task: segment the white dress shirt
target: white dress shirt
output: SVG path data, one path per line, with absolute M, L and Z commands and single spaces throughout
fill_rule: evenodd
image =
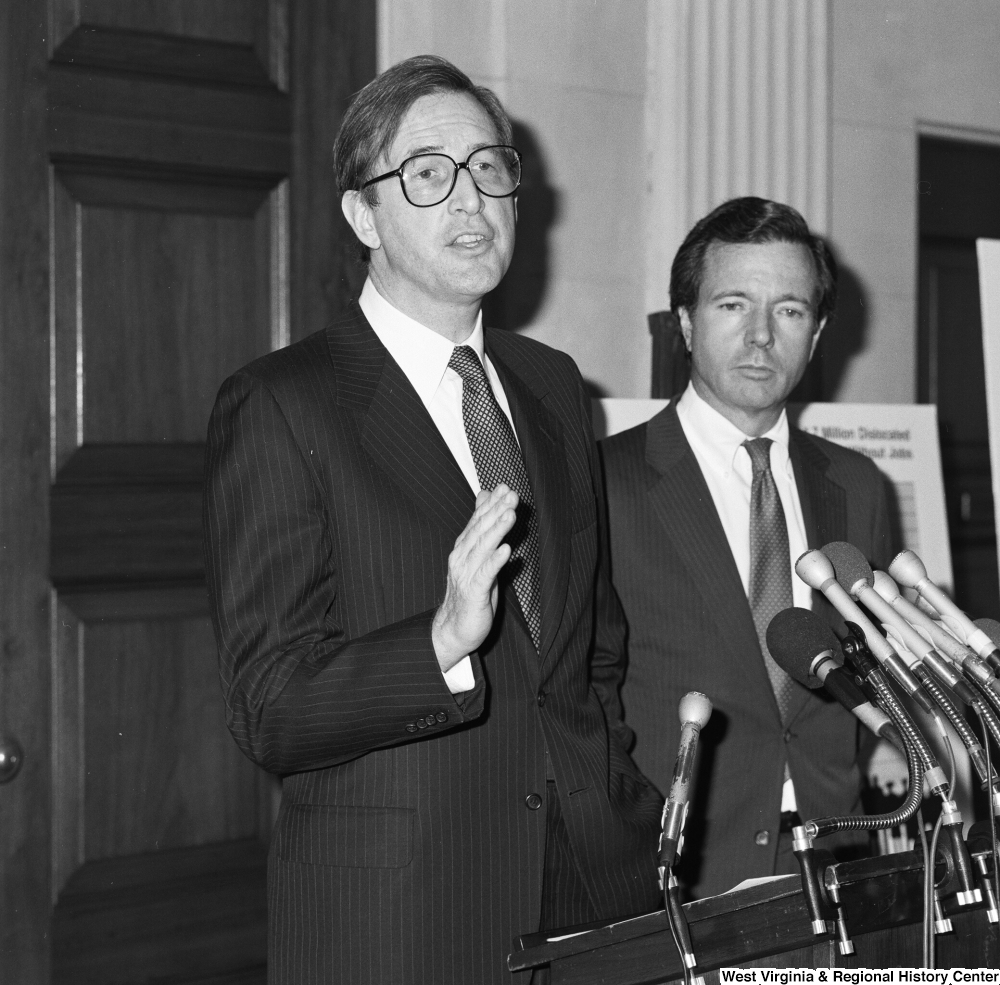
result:
M 745 593 L 749 596 L 750 558 L 749 528 L 752 466 L 749 454 L 742 443 L 750 438 L 701 398 L 690 383 L 676 405 L 678 418 L 706 481 L 740 575 Z M 793 605 L 808 609 L 812 609 L 812 589 L 794 573 L 794 562 L 808 549 L 800 501 L 788 449 L 789 427 L 786 413 L 783 409 L 777 423 L 761 437 L 771 438 L 770 455 L 771 469 L 785 516 L 789 546 Z M 794 790 L 790 778 L 783 789 L 782 810 L 795 810 Z
M 451 341 L 401 312 L 380 295 L 370 279 L 367 279 L 359 299 L 359 305 L 376 334 L 413 386 L 438 429 L 475 495 L 482 490 L 465 430 L 462 409 L 463 380 L 448 364 L 455 346 Z M 508 401 L 495 370 L 485 353 L 481 312 L 472 333 L 462 344 L 472 347 L 484 365 L 487 377 L 500 407 L 510 422 L 516 438 Z M 470 658 L 465 657 L 443 675 L 452 694 L 472 689 L 475 683 Z

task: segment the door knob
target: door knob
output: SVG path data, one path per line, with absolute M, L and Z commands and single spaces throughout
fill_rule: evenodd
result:
M 17 740 L 9 736 L 2 736 L 0 740 L 0 784 L 8 782 L 14 778 L 20 769 L 23 761 L 23 751 Z

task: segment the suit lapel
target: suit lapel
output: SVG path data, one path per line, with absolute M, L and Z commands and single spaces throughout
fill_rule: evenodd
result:
M 827 477 L 828 458 L 801 430 L 791 427 L 789 435 L 789 453 L 803 517 L 807 544 L 810 549 L 816 549 L 835 540 L 845 540 L 847 536 L 847 507 L 845 490 Z M 797 690 L 789 708 L 789 724 L 793 722 L 808 704 L 808 693 Z M 828 604 L 822 595 L 814 592 L 814 608 L 825 608 Z
M 759 693 L 763 690 L 769 695 L 776 717 L 778 710 L 760 651 L 756 630 L 741 578 L 707 484 L 680 425 L 675 404 L 671 404 L 647 423 L 646 460 L 659 478 L 647 491 L 653 508 L 704 600 L 705 607 L 714 614 L 717 628 L 726 650 L 738 656 L 735 670 L 746 678 L 747 684 Z
M 571 495 L 561 425 L 544 405 L 542 399 L 547 391 L 544 381 L 532 374 L 519 375 L 496 343 L 495 332 L 487 334 L 487 350 L 507 397 L 538 514 L 541 570 L 541 643 L 539 657 L 543 664 L 550 651 L 562 619 L 568 587 Z
M 338 402 L 356 411 L 361 417 L 361 443 L 366 452 L 413 500 L 428 517 L 441 527 L 447 537 L 454 540 L 466 525 L 474 510 L 475 498 L 461 470 L 419 397 L 401 369 L 384 348 L 358 307 L 354 305 L 353 317 L 327 328 L 327 337 L 338 385 Z
M 810 549 L 817 549 L 832 541 L 847 540 L 847 500 L 846 491 L 826 475 L 830 460 L 805 432 L 791 426 L 789 438 L 789 452 L 803 516 L 807 544 Z M 821 613 L 832 626 L 840 622 L 840 617 L 821 593 L 813 592 L 813 609 Z M 790 722 L 807 706 L 807 694 L 798 694 L 789 709 Z
M 809 548 L 819 548 L 830 542 L 847 539 L 847 501 L 846 492 L 841 486 L 829 479 L 826 473 L 830 460 L 805 433 L 796 428 L 790 428 L 789 452 L 803 513 L 807 542 Z

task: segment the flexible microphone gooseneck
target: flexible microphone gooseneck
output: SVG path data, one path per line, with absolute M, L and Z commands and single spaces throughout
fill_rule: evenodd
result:
M 965 746 L 984 784 L 989 787 L 991 781 L 984 749 L 952 701 L 931 675 L 935 674 L 965 702 L 971 706 L 978 701 L 976 693 L 920 635 L 872 587 L 874 580 L 871 567 L 858 549 L 846 542 L 833 542 L 822 549 L 835 568 L 839 583 L 854 597 L 864 603 L 899 642 L 899 653 L 904 656 L 909 652 L 915 656 L 910 668 L 949 720 Z M 956 871 L 961 887 L 955 896 L 961 906 L 981 901 L 981 894 L 975 885 L 971 861 L 963 839 L 963 818 L 956 802 L 950 794 L 943 804 L 944 827 L 951 842 Z
M 960 667 L 971 652 L 925 612 L 902 596 L 894 580 L 886 572 L 876 571 L 874 575 L 874 587 L 876 592 L 897 611 L 924 638 L 933 642 L 940 653 Z M 973 700 L 968 702 L 982 722 L 985 731 L 989 732 L 1000 750 L 1000 721 L 993 706 L 996 702 L 996 695 L 984 687 L 973 677 L 972 682 L 975 687 Z M 1000 782 L 995 771 L 989 770 L 993 778 L 993 813 L 1000 816 Z
M 852 696 L 860 695 L 862 702 L 868 701 L 845 669 L 839 666 L 833 655 L 840 650 L 840 645 L 832 631 L 819 616 L 809 610 L 789 608 L 777 613 L 768 628 L 767 638 L 768 647 L 776 661 L 794 678 L 811 688 L 816 688 L 821 675 L 825 675 L 824 687 L 829 687 L 831 680 L 850 681 Z M 882 815 L 856 815 L 809 820 L 803 827 L 803 838 L 807 840 L 848 829 L 873 829 L 894 827 L 905 822 L 917 811 L 922 795 L 922 784 L 917 780 L 923 772 L 922 754 L 925 750 L 928 759 L 933 758 L 925 741 L 919 753 L 916 742 L 902 741 L 902 747 L 906 756 L 911 780 L 904 804 L 894 812 Z M 888 726 L 889 734 L 905 740 L 908 736 L 901 727 L 898 731 L 890 721 Z M 818 933 L 819 921 L 818 911 L 810 904 L 810 910 Z M 873 669 L 887 690 L 888 685 L 870 656 Z M 908 729 L 921 740 L 915 726 L 910 721 Z M 878 718 L 885 718 L 885 713 L 871 705 Z M 801 857 L 804 879 L 807 868 Z M 876 730 L 880 735 L 886 732 L 885 728 Z M 804 840 L 801 850 L 809 850 Z M 796 846 L 795 851 L 799 856 L 801 846 Z

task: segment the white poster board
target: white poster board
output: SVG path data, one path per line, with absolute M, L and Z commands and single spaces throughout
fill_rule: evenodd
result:
M 870 457 L 892 483 L 898 508 L 902 539 L 901 547 L 913 550 L 924 562 L 931 580 L 950 592 L 953 582 L 936 411 L 933 405 L 814 403 L 789 406 L 789 415 L 793 424 L 810 433 L 816 434 Z
M 950 592 L 953 582 L 936 414 L 934 405 L 911 405 L 812 403 L 804 405 L 789 405 L 789 416 L 792 423 L 804 430 L 860 452 L 871 458 L 890 481 L 894 489 L 899 513 L 902 541 L 900 546 L 914 550 L 924 560 L 930 579 Z M 594 427 L 598 437 L 604 437 L 637 425 L 648 419 L 668 404 L 667 400 L 639 399 L 602 399 L 593 401 Z M 998 324 L 996 343 L 997 374 L 1000 374 L 1000 328 Z M 1000 392 L 995 385 L 996 412 L 1000 416 Z M 1000 463 L 999 449 L 994 460 Z M 1000 319 L 1000 301 L 999 297 L 997 314 Z
M 1000 532 L 1000 240 L 978 239 L 977 246 L 987 408 L 989 444 L 996 529 Z

